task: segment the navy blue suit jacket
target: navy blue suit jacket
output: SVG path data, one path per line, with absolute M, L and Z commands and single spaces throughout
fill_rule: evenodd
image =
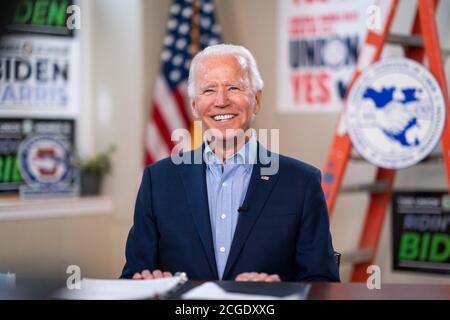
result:
M 238 222 L 222 280 L 234 280 L 237 275 L 243 272 L 261 272 L 280 275 L 282 280 L 299 281 L 339 281 L 339 274 L 333 250 L 326 204 L 320 182 L 321 178 L 320 171 L 312 166 L 294 159 L 279 155 L 279 171 L 268 179 L 262 179 L 260 169 L 265 166 L 258 160 L 254 167 L 244 202 L 247 210 L 239 214 Z M 217 280 L 218 276 L 213 245 L 207 194 L 205 164 L 174 164 L 169 157 L 145 168 L 135 206 L 134 224 L 130 230 L 126 246 L 126 261 L 121 278 L 131 278 L 135 272 L 158 269 L 174 273 L 180 271 L 186 272 L 190 279 Z M 258 145 L 258 150 L 265 149 Z

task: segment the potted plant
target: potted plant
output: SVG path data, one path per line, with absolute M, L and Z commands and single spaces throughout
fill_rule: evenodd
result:
M 111 171 L 112 167 L 111 162 L 111 155 L 115 150 L 115 146 L 111 146 L 104 152 L 98 153 L 93 155 L 89 157 L 76 157 L 73 163 L 75 168 L 78 169 L 80 176 L 80 195 L 96 195 L 100 194 L 101 188 L 101 183 L 104 176 Z

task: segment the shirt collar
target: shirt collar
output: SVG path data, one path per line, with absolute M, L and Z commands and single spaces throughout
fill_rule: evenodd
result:
M 256 163 L 257 149 L 257 143 L 255 131 L 254 129 L 251 129 L 251 135 L 249 141 L 242 146 L 239 151 L 225 159 L 224 164 L 236 164 L 243 165 L 248 172 L 252 169 L 252 165 Z M 222 164 L 222 160 L 217 158 L 215 154 L 210 147 L 208 142 L 206 138 L 204 140 L 205 147 L 204 150 L 204 160 L 208 166 L 216 164 Z

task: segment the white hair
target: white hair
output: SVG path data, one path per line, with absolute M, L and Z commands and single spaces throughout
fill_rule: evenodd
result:
M 248 70 L 250 85 L 250 87 L 254 93 L 263 89 L 264 83 L 260 75 L 256 61 L 254 57 L 249 50 L 242 46 L 229 44 L 220 44 L 207 47 L 195 55 L 195 56 L 191 62 L 188 81 L 188 94 L 191 99 L 195 97 L 196 89 L 196 67 L 199 61 L 208 56 L 219 56 L 232 55 L 236 57 L 244 70 Z

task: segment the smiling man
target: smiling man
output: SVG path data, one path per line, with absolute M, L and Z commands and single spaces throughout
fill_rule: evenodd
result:
M 238 151 L 249 138 L 247 131 L 250 127 L 253 118 L 260 111 L 261 90 L 263 83 L 259 75 L 254 79 L 255 84 L 251 83 L 246 60 L 242 56 L 230 54 L 216 55 L 207 55 L 207 50 L 203 54 L 199 54 L 193 62 L 193 67 L 197 70 L 192 72 L 189 90 L 189 94 L 192 98 L 191 105 L 194 116 L 202 121 L 203 126 L 207 129 L 206 133 L 207 145 L 211 147 L 218 158 L 224 160 Z M 211 47 L 223 52 L 230 47 Z
M 251 127 L 253 119 L 260 110 L 263 84 L 255 59 L 248 50 L 240 46 L 222 44 L 208 47 L 195 56 L 190 67 L 188 91 L 194 116 L 201 120 L 204 130 L 204 142 L 201 148 L 185 154 L 190 158 L 200 153 L 204 161 L 200 164 L 183 163 L 177 164 L 169 157 L 145 168 L 136 202 L 134 224 L 130 231 L 126 247 L 126 262 L 122 274 L 123 278 L 146 279 L 169 277 L 176 271 L 185 271 L 190 279 L 214 280 L 261 281 L 339 281 L 339 275 L 331 239 L 327 209 L 320 183 L 320 171 L 304 162 L 273 153 L 263 147 L 257 140 L 256 133 Z M 276 160 L 278 170 L 273 175 L 267 175 L 262 172 Z

